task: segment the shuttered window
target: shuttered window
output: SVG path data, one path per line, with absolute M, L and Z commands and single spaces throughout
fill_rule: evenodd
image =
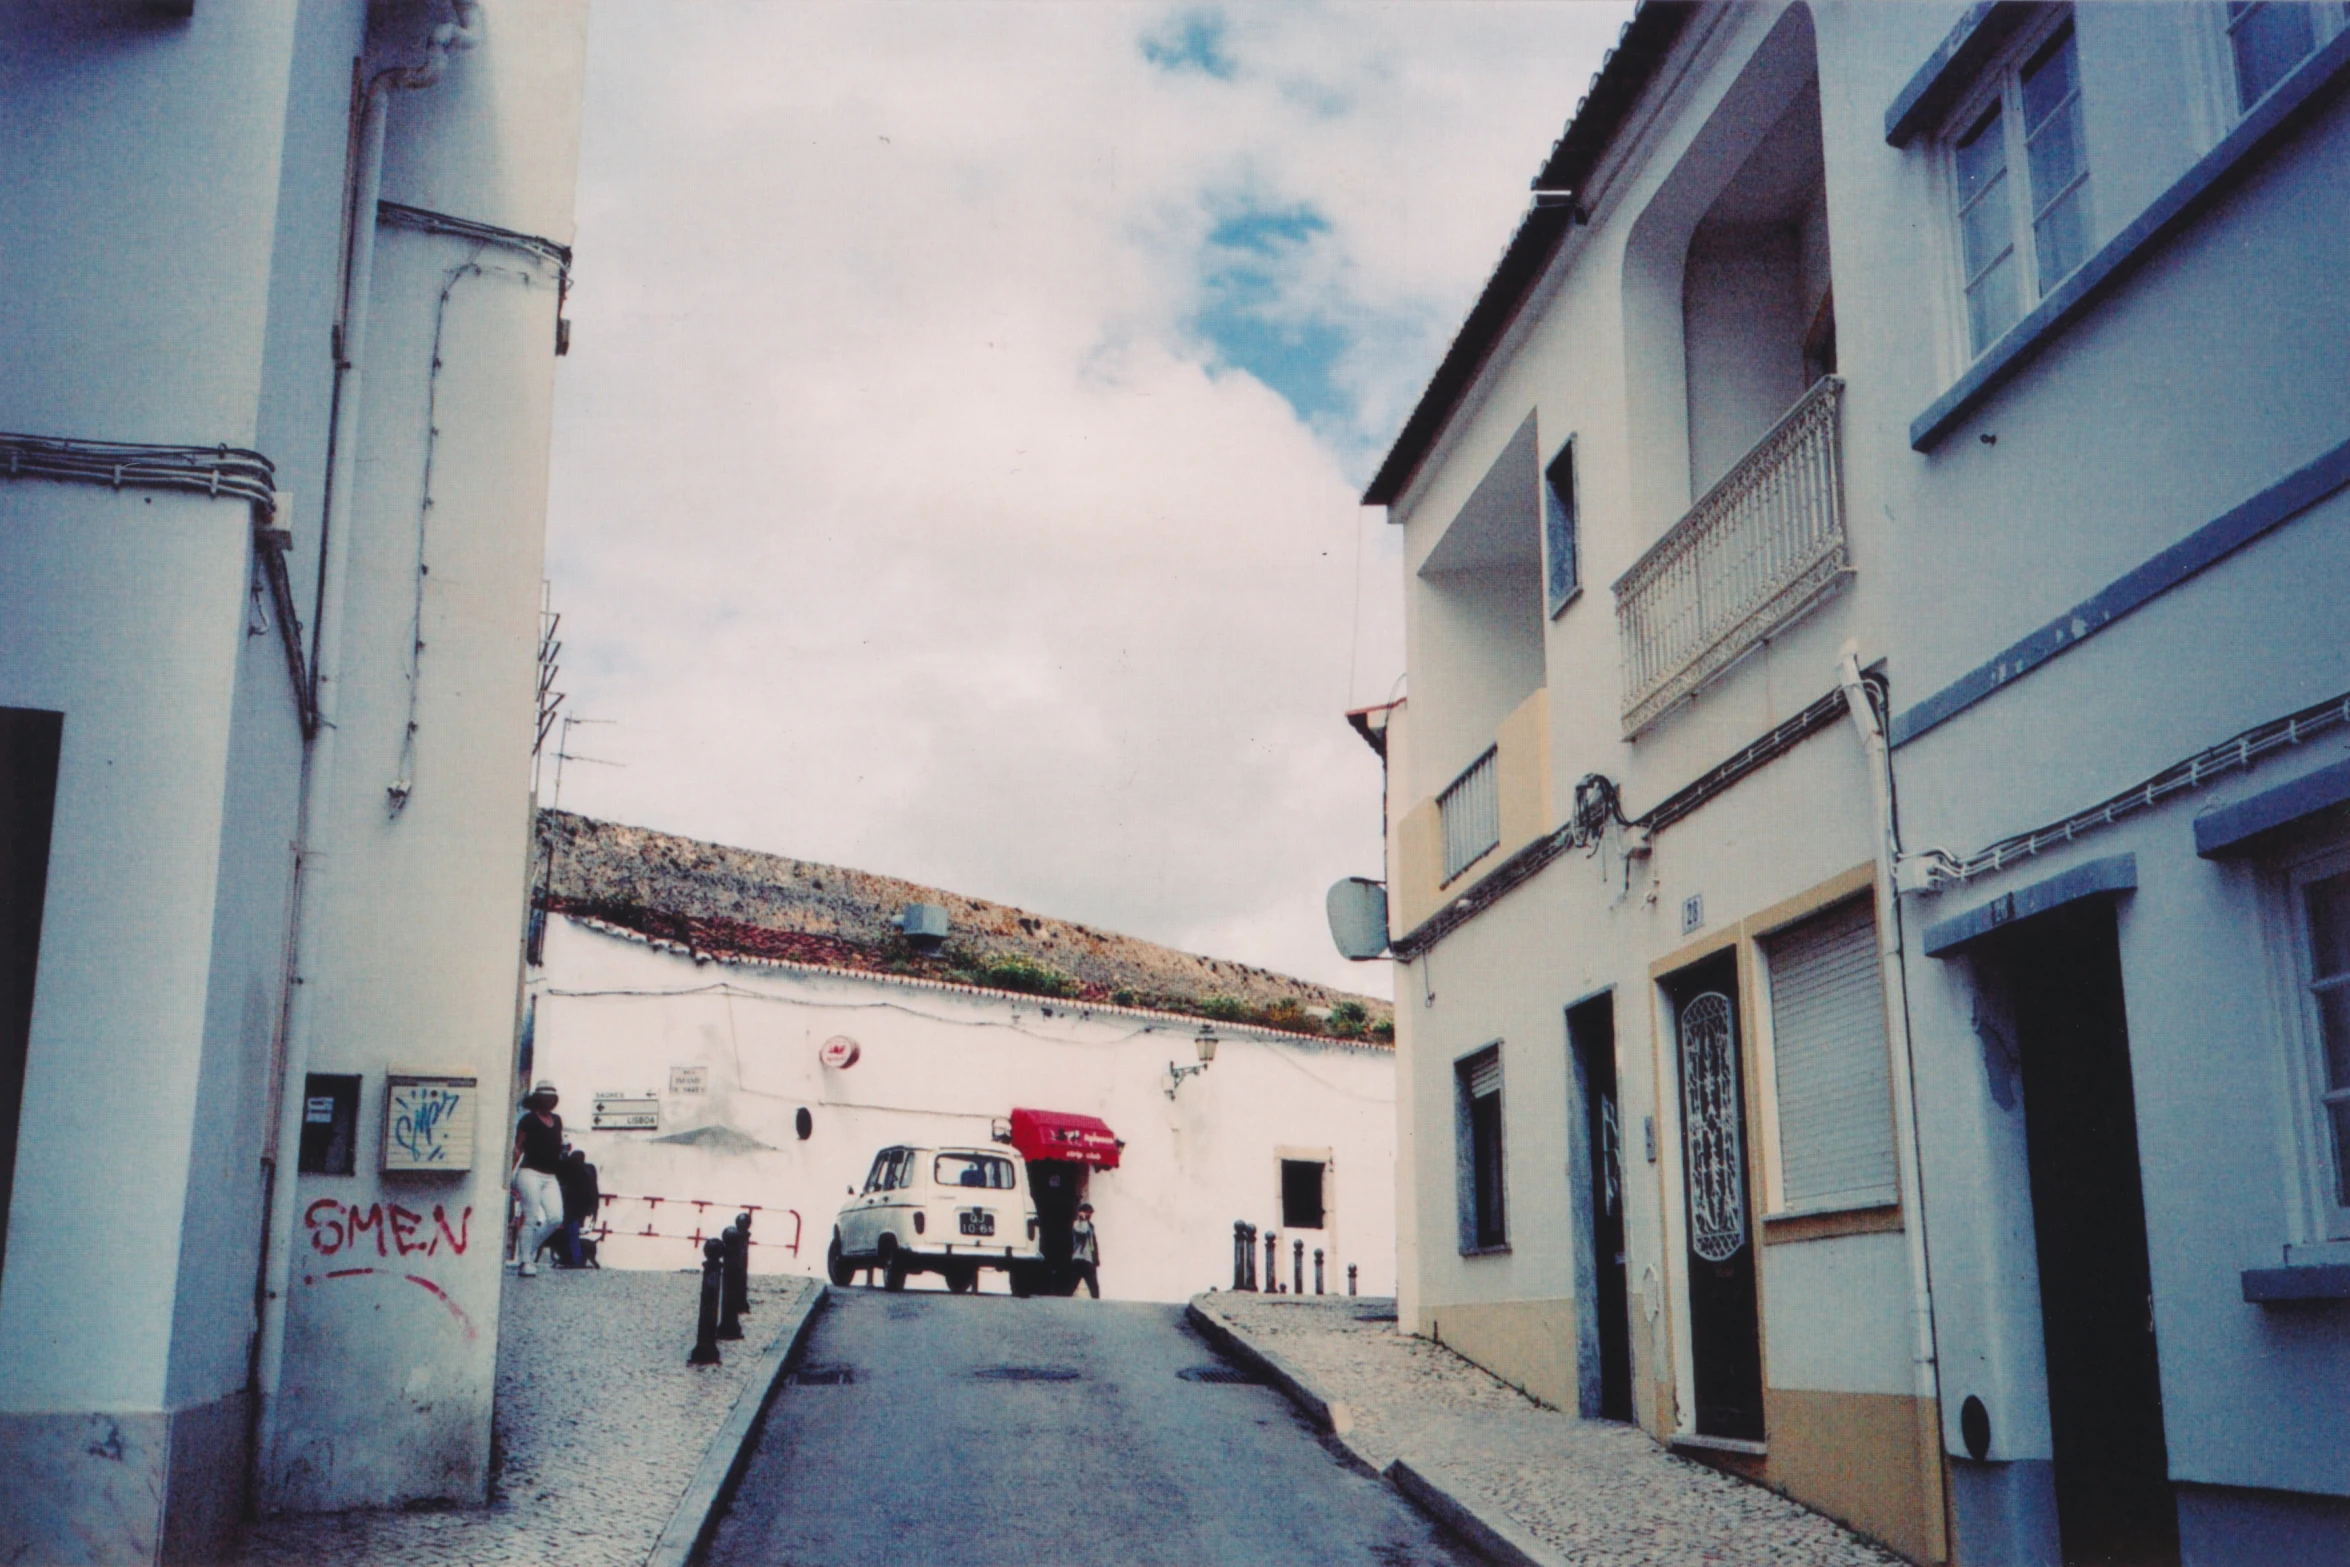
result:
M 1507 1235 L 1502 1108 L 1502 1072 L 1498 1043 L 1455 1063 L 1460 1251 L 1465 1255 L 1507 1248 Z
M 1767 947 L 1784 1207 L 1791 1209 L 1845 1208 L 1890 1203 L 1898 1199 L 1884 999 L 1872 903 L 1863 897 L 1771 939 Z

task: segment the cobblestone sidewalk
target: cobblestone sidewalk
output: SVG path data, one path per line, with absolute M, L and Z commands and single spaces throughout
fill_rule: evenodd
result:
M 525 1563 L 570 1567 L 640 1567 L 798 1292 L 817 1288 L 810 1280 L 752 1277 L 745 1340 L 725 1345 L 721 1368 L 688 1368 L 700 1272 L 549 1271 L 530 1279 L 508 1278 L 502 1308 L 496 1420 L 502 1463 L 485 1509 L 367 1512 L 270 1520 L 247 1528 L 242 1560 L 246 1567 L 439 1567 L 444 1564 Z
M 1397 1333 L 1391 1301 L 1344 1298 L 1272 1300 L 1250 1294 L 1197 1296 L 1195 1306 L 1280 1363 L 1333 1405 L 1345 1404 L 1347 1442 L 1379 1469 L 1399 1458 L 1443 1475 L 1459 1500 L 1480 1515 L 1497 1514 L 1579 1567 L 1687 1567 L 1734 1563 L 1741 1567 L 1900 1567 L 1901 1560 L 1792 1501 L 1667 1453 L 1636 1428 L 1578 1418 L 1540 1406 L 1444 1348 Z

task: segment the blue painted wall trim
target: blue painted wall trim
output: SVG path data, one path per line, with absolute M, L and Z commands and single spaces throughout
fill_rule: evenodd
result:
M 2089 861 L 1993 899 L 1966 912 L 1927 926 L 1921 945 L 1926 956 L 1942 957 L 2015 921 L 2043 914 L 2069 903 L 2101 894 L 2134 890 L 2138 881 L 2134 854 L 2126 853 Z
M 2037 667 L 2070 650 L 2154 598 L 2231 555 L 2350 484 L 2350 441 L 2346 441 L 2163 551 L 1950 684 L 1895 717 L 1890 729 L 1890 743 L 1898 748 L 1949 720 Z
M 1885 113 L 1885 136 L 1890 146 L 1903 147 L 1948 112 L 1957 99 L 1977 80 L 1989 59 L 2039 8 L 2017 0 L 1985 0 L 1971 6 L 1904 87 Z
M 2350 30 L 2343 31 L 2295 71 L 2192 168 L 2010 330 L 1911 424 L 1912 449 L 1927 453 L 1954 428 L 2155 252 L 2250 168 L 2251 162 L 2329 97 L 2350 64 Z
M 2350 761 L 2336 763 L 2197 818 L 2193 824 L 2198 855 L 2211 859 L 2251 850 L 2259 836 L 2350 800 Z
M 2350 1299 L 2350 1265 L 2300 1265 L 2245 1270 L 2241 1275 L 2242 1299 L 2251 1303 L 2338 1300 Z

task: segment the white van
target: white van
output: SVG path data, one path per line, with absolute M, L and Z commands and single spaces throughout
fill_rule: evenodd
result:
M 879 1268 L 889 1290 L 900 1290 L 913 1272 L 935 1272 L 957 1293 L 974 1289 L 982 1267 L 1007 1270 L 1013 1294 L 1029 1295 L 1042 1272 L 1037 1209 L 1028 1192 L 1021 1159 L 1003 1148 L 892 1146 L 878 1152 L 862 1191 L 853 1192 L 839 1213 L 827 1254 L 827 1272 L 834 1285 L 846 1286 L 861 1269 Z

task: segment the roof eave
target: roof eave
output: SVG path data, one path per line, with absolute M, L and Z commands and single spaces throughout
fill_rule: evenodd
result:
M 1572 226 L 1588 217 L 1582 189 L 1613 145 L 1658 69 L 1698 7 L 1696 0 L 1645 0 L 1636 9 L 1533 183 L 1536 198 L 1363 497 L 1365 506 L 1390 506 L 1404 493 L 1509 330 Z

